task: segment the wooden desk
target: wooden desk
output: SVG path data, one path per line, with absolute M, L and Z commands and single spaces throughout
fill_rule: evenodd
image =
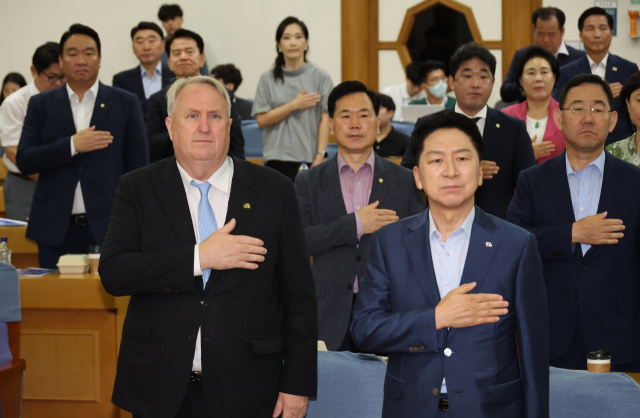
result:
M 38 246 L 36 242 L 26 238 L 26 226 L 13 226 L 11 227 L 0 227 L 0 237 L 8 237 L 8 243 L 12 251 L 12 265 L 19 269 L 31 267 L 39 267 L 38 254 Z
M 23 416 L 27 418 L 37 418 L 104 417 L 117 418 L 132 417 L 129 413 L 122 411 L 110 402 L 116 373 L 117 358 L 121 337 L 122 328 L 128 305 L 129 297 L 113 297 L 104 290 L 98 275 L 83 274 L 79 275 L 63 275 L 56 273 L 36 278 L 20 277 L 20 286 L 22 310 L 21 356 L 28 363 L 24 375 L 24 387 Z

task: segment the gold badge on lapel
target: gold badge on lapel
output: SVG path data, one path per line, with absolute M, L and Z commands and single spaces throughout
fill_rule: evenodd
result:
M 379 183 L 383 183 L 383 179 L 381 178 L 379 178 Z
M 101 103 L 100 107 L 103 108 L 105 107 L 105 104 L 103 103 Z
M 243 208 L 248 209 L 250 209 L 250 205 L 249 203 L 245 203 L 243 206 Z
M 500 129 L 498 128 L 500 128 L 500 124 L 496 124 L 496 128 Z
M 617 71 L 617 67 L 612 67 L 613 72 L 614 71 Z
M 485 246 L 491 248 L 492 247 L 492 243 L 490 242 L 486 242 L 485 244 L 487 245 Z

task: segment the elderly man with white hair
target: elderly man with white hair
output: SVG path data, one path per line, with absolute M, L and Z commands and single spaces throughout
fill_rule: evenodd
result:
M 314 286 L 304 234 L 292 182 L 275 171 L 228 156 L 231 104 L 225 88 L 212 77 L 197 76 L 177 80 L 167 94 L 168 116 L 166 123 L 176 155 L 124 176 L 120 180 L 100 263 L 100 275 L 106 291 L 117 296 L 132 295 L 124 325 L 113 398 L 115 404 L 139 417 L 272 417 L 301 418 L 305 416 L 309 396 L 316 396 L 317 368 L 317 312 Z

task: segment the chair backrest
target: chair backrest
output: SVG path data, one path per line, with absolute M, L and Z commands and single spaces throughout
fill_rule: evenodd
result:
M 14 358 L 19 358 L 21 309 L 20 300 L 19 277 L 15 268 L 9 264 L 4 263 L 0 263 L 0 365 Z
M 317 398 L 309 402 L 307 418 L 343 417 L 356 418 L 363 418 L 380 417 L 382 413 L 383 391 L 384 380 L 386 372 L 386 362 L 376 355 L 366 355 L 343 352 L 319 351 L 318 356 L 318 387 Z
M 262 157 L 263 153 L 263 144 L 262 139 L 263 131 L 255 120 L 243 120 L 241 124 L 241 128 L 245 142 L 245 147 L 244 149 L 246 158 L 253 157 Z
M 415 123 L 414 122 L 410 122 L 392 121 L 391 123 L 393 128 L 397 131 L 407 136 L 411 137 L 412 134 L 415 127 Z

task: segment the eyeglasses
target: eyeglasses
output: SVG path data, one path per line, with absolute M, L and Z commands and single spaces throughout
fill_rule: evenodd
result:
M 42 73 L 47 77 L 50 83 L 55 83 L 58 81 L 64 82 L 65 80 L 65 76 L 64 74 L 59 76 L 54 75 L 50 75 L 43 71 Z
M 590 111 L 594 118 L 604 118 L 607 113 L 611 113 L 613 111 L 604 109 L 596 108 L 588 108 L 569 108 L 561 109 L 561 111 L 570 110 L 573 115 L 580 117 L 584 116 Z

